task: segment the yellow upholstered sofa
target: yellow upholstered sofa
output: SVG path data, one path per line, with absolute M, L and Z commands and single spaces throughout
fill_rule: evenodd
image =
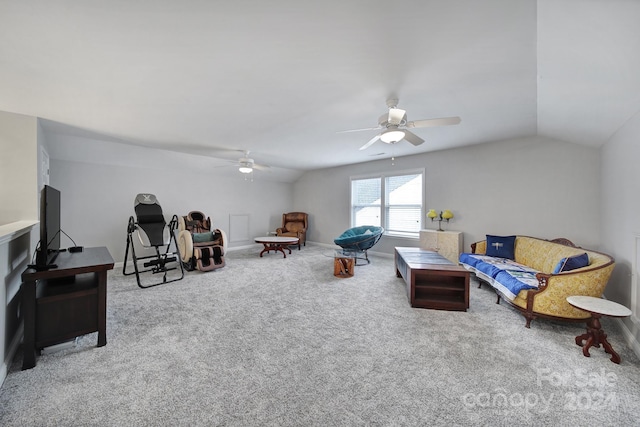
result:
M 515 236 L 514 261 L 538 272 L 534 274 L 537 281 L 537 289 L 525 289 L 518 292 L 511 298 L 501 298 L 509 302 L 523 314 L 526 319 L 526 328 L 530 327 L 531 320 L 540 317 L 566 320 L 583 321 L 591 317 L 589 313 L 575 308 L 566 301 L 567 296 L 578 295 L 598 297 L 602 296 L 615 265 L 614 260 L 611 256 L 591 250 L 586 250 L 575 246 L 567 239 L 546 240 L 525 236 Z M 588 255 L 588 265 L 568 271 L 553 274 L 559 263 L 569 257 L 579 256 L 585 253 Z M 487 254 L 487 240 L 471 244 L 473 254 Z M 494 286 L 498 294 L 498 304 L 500 301 L 500 290 Z M 481 271 L 477 276 L 483 279 Z M 473 270 L 463 263 L 468 269 Z

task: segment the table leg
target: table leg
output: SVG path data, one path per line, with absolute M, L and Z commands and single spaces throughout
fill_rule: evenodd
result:
M 594 345 L 594 337 L 590 334 L 587 339 L 582 348 L 583 355 L 586 357 L 590 357 L 589 348 Z M 595 344 L 597 348 L 599 345 Z
M 284 257 L 285 258 L 286 258 L 286 254 L 283 249 L 282 245 L 269 243 L 263 243 L 264 247 L 264 248 L 260 253 L 260 257 L 262 257 L 265 252 L 269 253 L 272 249 L 275 252 L 279 251 L 283 253 Z M 291 253 L 291 251 L 289 248 L 289 253 Z
M 268 253 L 272 250 L 276 251 L 277 249 L 273 244 L 269 243 L 263 243 L 264 248 L 261 252 L 260 255 L 261 258 L 265 252 Z
M 36 281 L 27 281 L 22 283 L 22 305 L 24 320 L 23 356 L 23 361 L 22 370 L 29 369 L 35 367 L 36 363 L 35 334 L 36 335 Z
M 285 249 L 282 245 L 278 244 L 276 244 L 274 249 L 275 251 L 279 251 L 283 253 L 284 258 L 286 258 L 286 252 L 283 250 Z M 289 253 L 291 253 L 291 251 L 289 248 Z
M 587 339 L 591 336 L 590 335 L 589 333 L 583 333 L 585 334 L 580 335 L 575 338 L 576 345 L 583 347 L 584 341 L 589 340 Z
M 353 259 L 336 257 L 334 260 L 334 276 L 342 278 L 351 277 L 355 274 L 353 269 L 354 263 Z
M 107 297 L 107 271 L 103 271 L 98 274 L 98 308 L 97 312 L 98 318 L 98 334 L 97 347 L 101 347 L 107 345 L 106 330 L 106 319 Z
M 577 336 L 575 339 L 576 344 L 583 347 L 583 355 L 586 357 L 590 357 L 589 348 L 593 346 L 599 348 L 602 343 L 605 352 L 613 356 L 609 359 L 614 363 L 619 364 L 621 360 L 620 356 L 614 351 L 611 345 L 607 340 L 607 336 L 603 330 L 599 319 L 601 316 L 595 313 L 592 313 L 592 317 L 587 322 L 587 333 Z
M 620 356 L 613 349 L 611 345 L 606 338 L 608 336 L 607 335 L 603 333 L 602 336 L 602 344 L 604 348 L 606 353 L 610 354 L 612 356 L 610 359 L 613 363 L 620 364 L 621 360 Z

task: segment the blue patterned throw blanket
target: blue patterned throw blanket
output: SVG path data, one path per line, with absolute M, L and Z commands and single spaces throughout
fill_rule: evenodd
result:
M 536 275 L 538 271 L 509 259 L 506 259 L 468 253 L 462 253 L 459 259 L 461 264 L 466 268 L 485 280 L 507 298 L 513 301 L 520 291 L 527 289 L 537 289 L 539 284 Z

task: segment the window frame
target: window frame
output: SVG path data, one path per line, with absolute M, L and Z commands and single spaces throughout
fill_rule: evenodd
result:
M 380 208 L 380 225 L 385 228 L 384 235 L 392 237 L 412 239 L 419 240 L 419 230 L 424 227 L 424 220 L 426 217 L 425 199 L 426 201 L 426 176 L 424 167 L 415 169 L 397 170 L 399 171 L 375 173 L 351 176 L 349 179 L 349 192 L 350 198 L 349 203 L 351 228 L 355 226 L 355 212 L 353 200 L 353 185 L 354 181 L 370 179 L 380 179 L 380 204 L 375 206 Z M 387 192 L 386 187 L 388 178 L 399 176 L 406 176 L 408 175 L 420 175 L 422 179 L 421 184 L 422 188 L 419 225 L 418 231 L 414 232 L 392 232 L 388 230 L 386 226 L 389 207 L 387 203 Z

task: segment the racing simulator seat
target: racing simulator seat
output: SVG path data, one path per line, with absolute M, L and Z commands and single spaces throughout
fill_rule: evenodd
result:
M 178 219 L 175 214 L 169 223 L 166 223 L 160 206 L 155 195 L 151 194 L 138 194 L 135 199 L 134 206 L 137 222 L 132 215 L 128 220 L 127 233 L 127 243 L 123 268 L 123 275 L 135 274 L 138 286 L 142 288 L 146 288 L 180 280 L 184 277 L 184 269 L 180 260 L 179 251 L 174 232 L 177 226 Z M 162 273 L 162 280 L 148 284 L 141 281 L 141 273 L 151 272 L 153 275 Z M 138 256 L 136 252 L 136 245 L 141 246 L 147 254 L 151 249 L 154 253 L 150 255 Z M 134 270 L 127 272 L 127 262 L 130 251 Z M 139 244 L 134 243 L 133 233 L 138 235 Z M 176 273 L 167 274 L 175 269 Z M 139 262 L 143 262 L 140 268 Z
M 197 211 L 191 211 L 185 216 L 178 218 L 178 245 L 182 263 L 185 269 L 191 271 L 196 269 L 200 271 L 210 271 L 218 269 L 225 266 L 225 255 L 227 244 L 227 238 L 225 232 L 219 229 L 211 230 L 211 220 L 201 212 Z

